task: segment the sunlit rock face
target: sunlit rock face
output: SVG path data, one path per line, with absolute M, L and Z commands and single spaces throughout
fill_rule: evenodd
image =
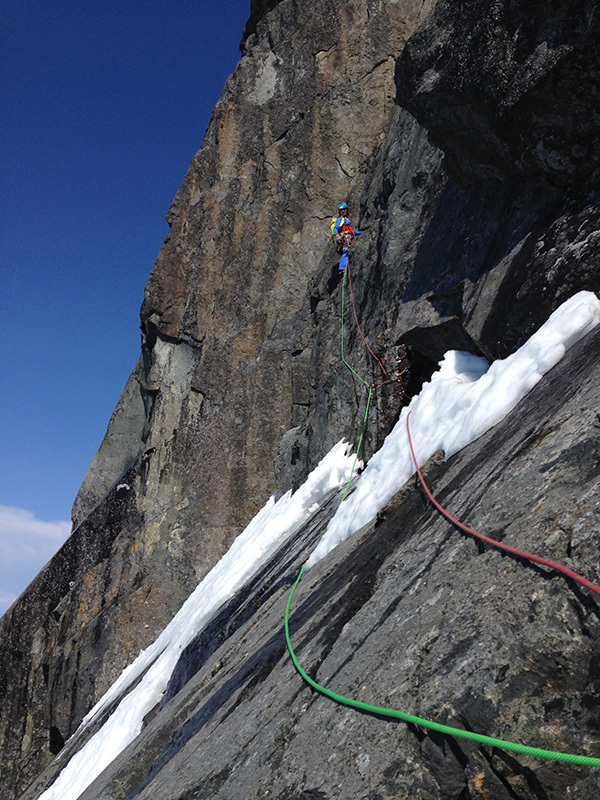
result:
M 48 742 L 52 728 L 52 751 L 74 731 L 83 713 L 164 623 L 277 487 L 276 464 L 282 477 L 278 489 L 299 481 L 308 464 L 307 433 L 315 400 L 309 340 L 312 322 L 304 311 L 309 283 L 324 259 L 332 268 L 335 256 L 329 242 L 329 220 L 341 198 L 354 202 L 357 219 L 361 189 L 395 112 L 394 64 L 404 45 L 432 3 L 252 3 L 239 65 L 226 84 L 203 141 L 167 216 L 171 230 L 149 278 L 142 310 L 142 354 L 112 418 L 104 440 L 72 509 L 78 547 L 94 553 L 92 559 L 69 559 L 71 574 L 24 615 L 23 601 L 2 623 L 15 647 L 7 649 L 3 678 L 2 745 L 10 778 L 0 783 L 11 799 L 52 756 Z M 96 506 L 123 480 L 129 488 L 123 501 L 138 521 L 112 520 L 110 549 L 87 547 L 86 539 L 102 538 Z M 319 458 L 351 423 L 336 417 L 326 442 L 312 441 L 311 459 Z M 93 666 L 80 673 L 78 643 L 93 654 Z M 34 640 L 37 653 L 26 684 L 21 686 Z M 294 430 L 301 439 L 301 458 L 290 464 L 297 446 Z
M 296 486 L 341 437 L 355 443 L 365 410 L 365 393 L 340 360 L 341 279 L 328 225 L 340 199 L 349 202 L 352 221 L 366 232 L 356 243 L 350 276 L 356 317 L 371 348 L 385 364 L 406 349 L 411 365 L 404 382 L 375 389 L 363 446 L 366 459 L 380 446 L 407 400 L 430 376 L 445 351 L 458 348 L 492 359 L 508 356 L 566 299 L 580 289 L 600 290 L 598 188 L 598 18 L 594 3 L 357 0 L 352 2 L 252 0 L 238 67 L 226 84 L 203 140 L 168 214 L 170 232 L 149 277 L 141 313 L 142 352 L 75 503 L 73 538 L 0 622 L 1 800 L 13 800 L 60 753 L 25 798 L 34 800 L 77 746 L 62 747 L 85 713 L 140 650 L 148 646 L 270 495 Z M 315 571 L 299 609 L 300 640 L 314 639 L 306 664 L 326 679 L 344 673 L 340 692 L 378 686 L 383 702 L 397 698 L 498 735 L 553 737 L 567 748 L 592 748 L 597 721 L 597 620 L 594 604 L 547 580 L 479 552 L 429 516 L 419 494 L 410 486 L 367 545 L 359 536 L 331 556 L 336 576 Z M 291 563 L 282 557 L 271 586 L 222 620 L 223 631 L 182 662 L 176 692 L 146 728 L 134 756 L 126 755 L 85 797 L 248 798 L 353 798 L 565 797 L 594 798 L 592 778 L 576 769 L 515 763 L 329 707 L 303 690 L 286 659 L 281 636 L 282 591 Z M 594 572 L 597 541 L 597 337 L 540 384 L 526 423 L 516 414 L 501 433 L 433 470 L 445 498 L 477 524 L 512 533 Z M 381 370 L 360 339 L 346 283 L 346 356 L 367 383 L 382 383 Z

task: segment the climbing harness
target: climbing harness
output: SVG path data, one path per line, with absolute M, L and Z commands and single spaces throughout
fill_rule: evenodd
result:
M 319 684 L 308 675 L 300 664 L 292 646 L 289 628 L 289 616 L 292 599 L 306 567 L 305 561 L 290 592 L 285 611 L 285 634 L 288 651 L 296 669 L 305 682 L 317 692 L 342 705 L 382 716 L 396 719 L 447 735 L 472 741 L 482 745 L 498 748 L 506 751 L 550 761 L 600 768 L 600 758 L 585 756 L 542 749 L 496 738 L 474 732 L 445 725 L 394 709 L 374 705 L 343 696 Z M 417 475 L 429 499 L 440 513 L 453 524 L 465 532 L 495 547 L 518 557 L 547 567 L 568 577 L 596 594 L 600 594 L 600 587 L 566 567 L 557 563 L 499 542 L 464 525 L 443 508 L 435 499 L 426 484 L 418 464 L 411 437 L 409 422 L 410 410 L 406 419 L 408 440 Z M 343 363 L 369 390 L 363 424 L 353 466 L 342 500 L 346 498 L 364 435 L 374 385 L 367 383 L 346 361 L 344 353 L 344 298 L 346 275 L 344 271 L 341 307 L 341 354 Z M 367 348 L 386 376 L 389 377 L 383 364 L 370 348 L 360 328 L 353 296 L 350 271 L 348 262 L 348 277 L 356 323 L 361 336 Z M 400 380 L 404 370 L 399 375 Z

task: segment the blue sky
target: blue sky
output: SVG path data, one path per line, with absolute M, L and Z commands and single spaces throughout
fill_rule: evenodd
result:
M 61 544 L 67 532 L 72 502 L 106 430 L 109 418 L 140 352 L 139 313 L 145 284 L 168 228 L 164 217 L 195 152 L 200 148 L 212 110 L 240 57 L 239 41 L 250 10 L 250 0 L 180 0 L 175 4 L 156 0 L 45 0 L 4 0 L 0 33 L 0 83 L 2 166 L 0 177 L 0 306 L 3 334 L 0 338 L 0 614 Z

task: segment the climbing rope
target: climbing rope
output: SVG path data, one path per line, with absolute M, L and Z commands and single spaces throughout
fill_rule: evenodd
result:
M 372 394 L 372 388 L 353 368 L 346 360 L 344 352 L 344 317 L 345 289 L 347 270 L 344 273 L 342 284 L 341 309 L 341 333 L 340 337 L 341 347 L 341 357 L 344 364 L 350 371 L 368 390 L 368 394 L 364 418 L 355 456 L 349 477 L 342 498 L 342 502 L 346 499 L 355 470 L 366 427 L 371 400 Z
M 349 370 L 365 387 L 368 391 L 367 401 L 361 430 L 354 460 L 342 498 L 342 502 L 346 499 L 355 470 L 365 432 L 372 398 L 373 390 L 394 381 L 389 375 L 382 362 L 370 347 L 359 323 L 353 291 L 350 264 L 350 258 L 348 258 L 342 281 L 341 304 L 341 332 L 340 336 L 342 361 Z M 360 376 L 345 358 L 344 347 L 344 322 L 346 277 L 348 281 L 355 322 L 360 335 L 368 351 L 381 368 L 386 380 L 379 384 L 370 384 Z M 401 381 L 401 376 L 406 370 L 399 375 L 398 381 Z M 406 396 L 403 387 L 402 392 Z
M 371 388 L 379 388 L 393 382 L 402 384 L 402 375 L 406 374 L 407 368 L 398 373 L 396 378 L 391 377 L 385 367 L 383 362 L 374 352 L 371 348 L 362 330 L 358 317 L 354 295 L 352 281 L 350 258 L 345 269 L 348 274 L 348 282 L 350 291 L 351 299 L 356 326 L 360 336 L 365 346 L 369 353 L 382 370 L 385 380 L 377 384 L 371 384 Z M 401 390 L 404 396 L 408 396 L 401 385 Z M 399 363 L 407 357 L 404 356 L 397 362 Z M 393 363 L 388 361 L 387 363 Z
M 290 592 L 285 611 L 285 634 L 288 651 L 296 669 L 305 682 L 319 693 L 338 703 L 358 710 L 396 719 L 447 735 L 472 741 L 482 745 L 499 748 L 506 751 L 550 761 L 600 768 L 600 758 L 547 750 L 500 739 L 439 723 L 394 709 L 374 705 L 343 696 L 319 684 L 308 675 L 300 664 L 292 646 L 289 628 L 289 616 L 292 599 L 305 569 L 305 561 Z M 497 548 L 523 559 L 545 566 L 570 578 L 599 595 L 600 587 L 565 566 L 494 540 L 464 525 L 443 508 L 435 499 L 426 484 L 419 467 L 412 441 L 409 423 L 410 411 L 406 420 L 408 440 L 417 475 L 429 499 L 442 515 L 463 531 Z M 354 314 L 358 330 L 369 352 L 378 363 L 387 378 L 388 374 L 380 359 L 371 350 L 361 330 L 356 311 L 348 261 L 342 285 L 341 322 L 341 354 L 343 363 L 369 390 L 365 414 L 353 467 L 342 500 L 346 498 L 364 435 L 373 388 L 346 361 L 344 351 L 344 301 L 346 278 L 348 272 Z
M 389 375 L 382 362 L 379 358 L 373 351 L 369 345 L 367 340 L 363 333 L 362 329 L 359 322 L 357 312 L 352 283 L 352 279 L 350 265 L 350 259 L 348 259 L 346 271 L 348 275 L 348 279 L 354 316 L 357 328 L 367 350 L 380 367 L 387 381 L 390 380 Z
M 591 757 L 559 752 L 528 746 L 449 726 L 419 717 L 394 709 L 374 705 L 340 695 L 314 681 L 304 670 L 299 663 L 292 646 L 289 630 L 289 615 L 292 598 L 306 567 L 304 563 L 288 597 L 285 615 L 285 633 L 288 651 L 296 669 L 306 683 L 319 693 L 338 703 L 358 710 L 396 719 L 447 735 L 468 740 L 507 751 L 551 761 L 564 762 L 584 766 L 600 768 L 600 758 Z
M 461 530 L 494 547 L 515 556 L 547 567 L 575 581 L 582 586 L 597 594 L 600 594 L 600 587 L 567 567 L 556 562 L 516 548 L 493 539 L 472 529 L 458 520 L 442 507 L 433 496 L 424 479 L 418 464 L 413 445 L 410 431 L 409 420 L 411 412 L 409 411 L 406 420 L 406 424 L 409 444 L 417 475 L 425 492 L 432 503 L 442 515 Z

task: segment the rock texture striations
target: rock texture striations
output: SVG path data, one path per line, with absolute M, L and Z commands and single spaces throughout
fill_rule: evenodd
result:
M 238 67 L 225 86 L 202 145 L 169 212 L 170 234 L 151 273 L 142 309 L 142 353 L 76 501 L 72 537 L 0 622 L 1 800 L 35 800 L 81 743 L 81 735 L 67 742 L 85 713 L 141 649 L 150 643 L 273 491 L 297 487 L 320 458 L 342 437 L 355 441 L 367 399 L 339 358 L 340 284 L 328 223 L 340 199 L 349 201 L 353 220 L 368 233 L 357 241 L 352 280 L 362 330 L 381 359 L 407 347 L 411 364 L 407 394 L 417 391 L 447 349 L 464 349 L 494 359 L 511 354 L 563 301 L 580 289 L 599 291 L 599 19 L 595 2 L 356 0 L 352 3 L 252 0 Z M 411 483 L 377 522 L 332 553 L 302 581 L 292 618 L 294 639 L 303 665 L 315 678 L 339 692 L 505 738 L 598 756 L 600 615 L 596 602 L 563 580 L 478 547 L 435 516 Z M 88 800 L 227 798 L 409 798 L 466 800 L 470 798 L 597 798 L 600 779 L 593 771 L 508 756 L 337 707 L 307 690 L 287 658 L 281 620 L 290 583 L 333 511 L 329 506 L 302 532 L 292 551 L 283 552 L 183 657 L 172 689 L 136 741 L 83 795 Z M 471 526 L 563 562 L 598 581 L 599 409 L 599 333 L 582 340 L 503 424 L 448 461 L 429 466 L 438 497 Z M 380 446 L 406 400 L 396 385 L 376 391 L 363 448 L 367 458 Z M 379 369 L 354 329 L 345 344 L 357 372 L 378 383 Z

